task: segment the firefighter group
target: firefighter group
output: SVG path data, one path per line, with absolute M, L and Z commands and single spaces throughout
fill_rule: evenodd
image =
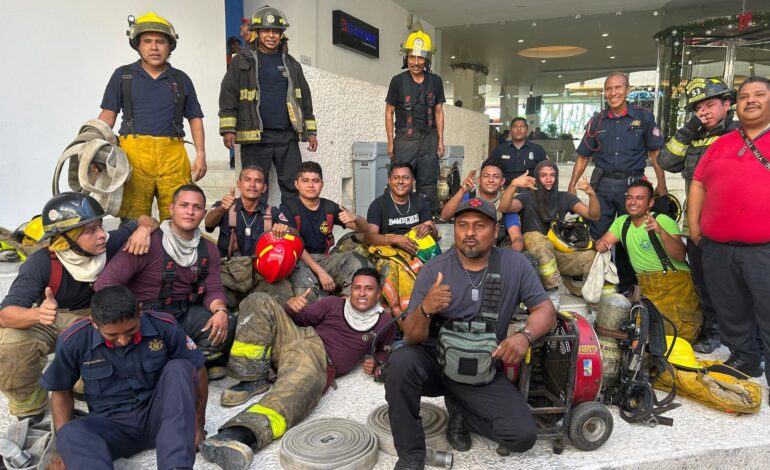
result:
M 444 396 L 448 416 L 446 439 L 456 452 L 469 451 L 473 432 L 496 442 L 501 452 L 526 452 L 537 440 L 537 424 L 521 392 L 497 364 L 518 364 L 534 344 L 555 326 L 561 290 L 579 296 L 598 291 L 625 292 L 636 284 L 667 320 L 664 331 L 691 346 L 682 367 L 698 367 L 693 352 L 711 353 L 724 344 L 731 354 L 723 364 L 750 377 L 761 377 L 764 352 L 770 351 L 770 319 L 761 309 L 770 302 L 770 206 L 763 200 L 770 180 L 770 81 L 749 76 L 736 91 L 719 78 L 697 77 L 686 84 L 687 122 L 666 140 L 650 111 L 628 103 L 629 76 L 615 71 L 604 80 L 606 107 L 587 122 L 566 191 L 559 190 L 560 168 L 529 135 L 527 119 L 513 118 L 510 135 L 442 201 L 438 187 L 445 149 L 443 81 L 431 68 L 434 51 L 431 37 L 417 27 L 402 44 L 403 70 L 391 79 L 385 104 L 389 186 L 361 215 L 323 196 L 324 168 L 314 161 L 303 161 L 299 144 L 314 153 L 319 145 L 311 91 L 300 64 L 289 54 L 285 34 L 290 22 L 280 10 L 265 5 L 242 23 L 243 49 L 230 60 L 219 94 L 219 131 L 225 147 L 240 150 L 241 169 L 231 189 L 212 205 L 197 184 L 207 171 L 202 111 L 192 78 L 167 62 L 179 39 L 170 21 L 151 12 L 129 20 L 128 40 L 140 59 L 115 69 L 105 89 L 96 128 L 112 128 L 121 116 L 116 144 L 129 163 L 115 208 L 83 192 L 63 192 L 50 199 L 23 232 L 27 256 L 0 307 L 0 386 L 12 415 L 33 425 L 50 415 L 56 439 L 52 468 L 89 469 L 113 468 L 113 461 L 155 447 L 160 469 L 193 468 L 196 454 L 226 469 L 249 468 L 255 453 L 304 420 L 331 389 L 336 378 L 358 367 L 384 386 L 398 469 L 422 469 L 427 461 L 420 412 L 420 396 Z M 217 429 L 206 429 L 208 382 L 228 376 L 236 381 L 218 397 L 225 407 L 248 405 Z M 80 157 L 91 180 L 114 177 L 110 161 L 84 148 Z M 665 172 L 682 173 L 687 185 L 686 206 L 668 194 Z M 441 254 L 436 222 L 454 222 L 454 246 Z M 528 315 L 519 329 L 509 330 L 513 313 L 523 305 Z M 106 233 L 101 223 L 108 214 L 121 218 L 120 228 Z M 654 186 L 643 174 L 649 158 L 656 177 Z M 268 191 L 280 191 L 280 206 L 268 205 Z M 184 149 L 187 131 L 194 144 L 194 159 Z M 268 176 L 274 164 L 278 188 L 268 188 Z M 88 414 L 75 410 L 75 400 L 86 401 Z M 484 316 L 488 328 L 466 328 Z M 219 234 L 216 243 L 203 234 L 200 227 Z M 350 231 L 335 241 L 334 226 Z M 150 216 L 155 201 L 160 222 Z M 590 159 L 594 170 L 583 176 Z M 491 347 L 478 346 L 489 336 Z

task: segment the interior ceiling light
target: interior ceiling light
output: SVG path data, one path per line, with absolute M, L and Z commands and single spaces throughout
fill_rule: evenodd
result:
M 556 76 L 559 78 L 561 78 L 564 77 L 560 74 Z
M 499 81 L 499 78 L 494 78 L 494 81 Z
M 581 55 L 586 53 L 587 49 L 581 47 L 571 46 L 543 46 L 539 47 L 530 48 L 519 51 L 518 54 L 523 57 L 534 58 L 544 58 L 548 59 L 570 57 Z
M 608 57 L 611 59 L 615 59 L 617 57 L 613 56 Z
M 621 16 L 622 14 L 622 10 L 617 10 L 615 14 L 617 15 L 615 16 Z
M 658 16 L 659 12 L 656 10 L 654 11 L 653 12 L 653 16 Z
M 611 45 L 607 45 L 606 48 L 608 49 L 612 49 L 613 46 Z
M 520 39 L 519 38 L 518 43 L 524 43 L 524 39 Z
M 541 63 L 545 63 L 548 61 L 546 59 L 542 59 L 541 62 Z
M 575 19 L 581 19 L 581 15 L 580 14 L 576 14 L 575 17 Z
M 609 34 L 608 33 L 604 33 L 600 36 L 604 37 L 608 37 Z
M 455 59 L 457 57 L 453 55 L 449 58 L 451 59 Z
M 533 21 L 532 24 L 531 22 L 532 27 L 536 27 L 537 25 L 537 23 Z

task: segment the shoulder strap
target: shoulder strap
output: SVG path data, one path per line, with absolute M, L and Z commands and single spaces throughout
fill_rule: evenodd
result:
M 749 138 L 742 126 L 738 127 L 738 131 L 745 143 L 748 148 L 759 162 L 761 164 L 769 170 L 770 170 L 770 163 L 755 145 L 751 138 Z
M 500 249 L 493 247 L 489 260 L 489 263 L 484 282 L 484 288 L 481 301 L 479 307 L 479 312 L 483 315 L 492 315 L 496 317 L 500 312 L 500 305 L 502 296 L 501 265 L 501 256 Z
M 53 296 L 56 296 L 61 285 L 63 274 L 63 265 L 54 252 L 50 252 L 50 259 L 51 273 L 49 278 L 49 282 L 47 287 L 51 288 Z
M 656 235 L 648 233 L 648 237 L 652 246 L 655 251 L 657 256 L 660 261 L 662 266 L 662 270 L 664 274 L 670 269 L 675 272 L 677 271 L 669 257 L 665 251 L 660 241 Z M 631 219 L 629 215 L 623 223 L 621 234 L 621 241 L 626 248 L 627 246 L 627 236 L 631 223 Z M 653 216 L 657 218 L 657 214 Z
M 236 204 L 233 204 L 228 211 L 228 226 L 230 230 L 230 234 L 227 253 L 228 258 L 232 257 L 233 253 L 239 250 L 236 233 L 237 229 L 237 213 L 235 209 Z
M 273 207 L 268 204 L 265 213 L 263 217 L 263 232 L 267 232 L 271 231 L 272 227 L 272 208 Z
M 184 79 L 178 71 L 170 66 L 169 67 L 171 92 L 173 94 L 175 109 L 172 123 L 178 137 L 183 137 L 183 120 L 186 103 L 186 99 Z
M 402 74 L 402 90 L 404 94 L 404 102 L 402 107 L 404 108 L 406 115 L 406 135 L 410 137 L 414 134 L 414 104 L 416 97 L 412 94 L 413 89 L 411 76 L 408 71 Z
M 197 248 L 197 260 L 195 268 L 197 272 L 197 277 L 196 282 L 192 291 L 188 296 L 189 301 L 193 303 L 198 303 L 206 294 L 205 281 L 209 271 L 209 255 L 207 243 L 205 239 L 201 238 Z
M 300 229 L 301 219 L 299 215 L 299 208 L 296 199 L 290 199 L 284 202 L 289 208 L 292 212 L 294 219 L 295 223 L 295 227 L 299 233 Z
M 624 246 L 627 247 L 627 234 L 630 227 L 631 221 L 630 216 L 628 216 L 624 222 L 622 226 L 621 233 L 621 241 Z
M 334 236 L 333 234 L 335 213 L 329 211 L 329 209 L 325 199 L 323 199 L 322 202 L 324 206 L 324 211 L 326 215 L 326 221 L 328 229 L 328 233 L 326 235 L 326 243 L 325 253 L 328 254 L 330 249 L 334 246 Z
M 159 295 L 159 300 L 161 305 L 170 306 L 173 301 L 173 285 L 175 278 L 175 274 L 176 264 L 165 249 L 163 251 L 163 264 L 162 283 Z
M 127 126 L 130 133 L 136 135 L 133 118 L 132 85 L 131 87 L 133 77 L 131 69 L 131 64 L 121 66 L 121 84 L 122 104 L 121 104 L 123 119 Z

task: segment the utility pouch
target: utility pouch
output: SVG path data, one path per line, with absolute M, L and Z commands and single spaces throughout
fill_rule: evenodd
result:
M 598 190 L 599 183 L 603 176 L 604 172 L 602 168 L 595 166 L 591 176 L 589 184 L 594 190 L 594 191 Z
M 447 377 L 455 382 L 472 385 L 484 385 L 492 382 L 496 373 L 496 360 L 491 357 L 498 345 L 498 341 L 495 332 L 495 321 L 477 315 L 473 320 L 467 322 L 457 321 L 448 321 L 440 328 L 438 338 L 439 345 L 438 352 L 438 363 L 442 366 L 443 372 Z

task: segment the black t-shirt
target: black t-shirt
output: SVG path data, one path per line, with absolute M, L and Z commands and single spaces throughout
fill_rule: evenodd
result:
M 305 250 L 312 254 L 324 254 L 327 249 L 326 244 L 328 236 L 332 233 L 333 227 L 329 227 L 327 221 L 327 214 L 334 214 L 334 224 L 345 227 L 339 218 L 340 209 L 338 204 L 322 197 L 319 206 L 316 210 L 309 210 L 297 196 L 281 204 L 276 222 L 285 223 L 297 229 L 296 216 L 300 219 L 299 233 L 303 241 Z
M 439 271 L 443 274 L 443 283 L 449 286 L 453 296 L 448 307 L 440 312 L 432 321 L 455 320 L 468 321 L 479 313 L 483 295 L 479 297 L 479 301 L 472 300 L 472 282 L 483 292 L 483 285 L 482 281 L 483 271 L 465 271 L 460 263 L 455 248 L 429 260 L 421 269 L 416 279 L 407 311 L 412 312 L 420 305 L 437 278 Z M 496 332 L 499 340 L 503 340 L 507 335 L 507 327 L 517 306 L 522 302 L 528 307 L 533 307 L 545 301 L 548 297 L 535 271 L 527 259 L 521 253 L 508 249 L 493 248 L 499 257 L 500 275 L 502 279 L 500 309 Z M 435 338 L 429 337 L 423 344 L 431 345 L 435 344 Z
M 31 308 L 34 303 L 40 304 L 44 298 L 45 288 L 49 285 L 51 274 L 51 255 L 47 249 L 41 249 L 30 255 L 20 267 L 19 272 L 12 284 L 7 295 L 0 304 L 0 309 L 10 306 L 16 306 L 24 308 Z M 73 310 L 88 308 L 94 293 L 91 283 L 76 281 L 68 271 L 63 266 L 61 283 L 55 297 L 60 309 Z M 117 230 L 109 232 L 109 238 L 106 252 L 108 261 L 120 249 L 137 227 L 136 221 L 132 221 Z
M 516 198 L 522 203 L 523 209 L 521 213 L 521 227 L 522 233 L 537 231 L 547 235 L 549 227 L 542 222 L 537 212 L 535 201 L 535 192 L 525 192 L 517 195 Z M 558 191 L 558 216 L 559 220 L 563 220 L 568 212 L 572 212 L 575 205 L 581 201 L 578 197 L 567 192 Z
M 405 71 L 392 78 L 386 98 L 387 103 L 396 107 L 395 114 L 395 130 L 401 130 L 406 127 L 407 115 L 407 97 L 411 97 L 408 101 L 413 101 L 414 111 L 413 126 L 418 129 L 423 129 L 427 127 L 427 116 L 426 109 L 446 101 L 442 79 L 437 75 L 428 72 L 422 83 L 418 84 L 413 80 L 409 71 Z M 435 118 L 431 127 L 435 129 Z M 404 88 L 405 83 L 408 89 Z
M 291 129 L 287 108 L 287 101 L 288 79 L 281 53 L 267 54 L 258 51 L 259 69 L 258 73 L 259 91 L 259 110 L 264 129 Z
M 431 210 L 429 205 L 423 196 L 413 193 L 409 193 L 409 201 L 405 204 L 396 204 L 392 199 L 389 192 L 376 198 L 369 207 L 367 214 L 367 222 L 379 226 L 379 234 L 391 234 L 404 235 L 410 231 L 413 227 L 423 222 L 431 220 Z

